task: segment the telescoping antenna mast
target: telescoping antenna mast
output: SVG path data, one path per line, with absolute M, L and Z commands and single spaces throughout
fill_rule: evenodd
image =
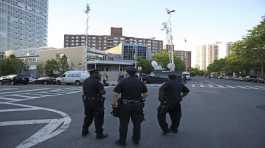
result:
M 167 44 L 169 49 L 168 48 L 169 52 L 169 62 L 168 67 L 170 70 L 171 71 L 175 71 L 174 56 L 174 52 L 173 45 L 174 47 L 173 40 L 172 29 L 171 16 L 175 11 L 176 10 L 172 10 L 166 9 L 166 11 L 168 15 L 168 21 L 163 23 L 162 22 L 163 28 L 163 29 L 166 33 Z
M 86 6 L 85 15 L 86 13 L 86 24 L 85 37 L 86 35 L 85 40 L 85 55 L 84 66 L 84 70 L 87 70 L 87 66 L 88 54 L 88 44 L 87 46 L 88 42 L 88 36 L 89 22 L 89 17 L 90 7 L 88 3 Z

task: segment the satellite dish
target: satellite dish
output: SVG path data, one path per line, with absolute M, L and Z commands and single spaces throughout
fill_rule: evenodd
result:
M 155 71 L 156 70 L 162 70 L 162 66 L 157 63 L 156 61 L 152 61 L 151 64 Z
M 158 66 L 158 63 L 156 61 L 152 61 L 151 64 L 153 67 L 154 68 Z
M 168 63 L 167 68 L 171 71 L 175 71 L 175 64 L 173 63 Z

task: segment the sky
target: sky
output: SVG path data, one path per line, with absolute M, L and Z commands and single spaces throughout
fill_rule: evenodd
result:
M 265 15 L 265 0 L 49 0 L 48 39 L 48 47 L 63 47 L 63 34 L 84 34 L 86 25 L 86 16 L 84 12 L 87 2 L 91 8 L 89 22 L 89 34 L 104 35 L 110 35 L 110 26 L 123 28 L 123 35 L 136 37 L 151 38 L 155 37 L 157 39 L 165 41 L 166 37 L 165 32 L 161 30 L 163 22 L 167 21 L 168 17 L 166 13 L 166 8 L 177 10 L 172 16 L 173 35 L 175 47 L 176 50 L 186 50 L 195 51 L 195 47 L 202 44 L 215 42 L 216 41 L 222 41 L 224 42 L 240 40 L 247 32 L 250 29 L 256 25 L 261 21 L 261 17 Z M 194 64 L 195 53 L 191 53 L 193 58 L 192 63 Z M 185 37 L 187 40 L 186 44 L 184 41 Z

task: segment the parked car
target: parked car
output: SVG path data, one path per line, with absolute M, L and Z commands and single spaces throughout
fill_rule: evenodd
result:
M 86 71 L 69 71 L 65 72 L 62 76 L 56 78 L 56 83 L 59 84 L 70 84 L 81 85 L 84 81 L 86 79 L 90 76 L 88 72 Z
M 25 75 L 21 74 L 10 74 L 12 75 L 8 75 L 1 78 L 1 84 L 9 84 L 14 85 L 19 84 L 23 84 L 25 85 L 29 83 L 29 77 Z
M 0 85 L 4 84 L 3 83 L 3 81 L 1 80 L 5 79 L 6 76 L 1 76 L 0 79 Z
M 262 78 L 257 78 L 257 82 L 260 83 L 265 83 L 265 80 Z
M 46 84 L 44 85 L 51 84 L 56 84 L 56 78 L 52 77 L 47 77 L 49 76 L 45 77 L 41 77 L 35 80 L 34 83 L 35 84 Z
M 257 81 L 257 77 L 255 76 L 246 76 L 246 81 L 251 82 L 256 82 Z

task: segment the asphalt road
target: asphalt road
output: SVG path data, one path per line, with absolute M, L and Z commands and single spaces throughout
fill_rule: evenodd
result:
M 183 116 L 178 135 L 170 134 L 167 136 L 162 136 L 157 121 L 156 116 L 158 103 L 157 96 L 157 92 L 159 85 L 152 85 L 148 86 L 149 92 L 145 108 L 145 120 L 142 127 L 142 140 L 138 147 L 147 148 L 165 148 L 169 147 L 186 148 L 265 148 L 265 84 L 243 82 L 200 78 L 198 77 L 187 83 L 191 91 L 189 95 L 182 101 Z M 8 148 L 19 147 L 24 148 L 28 147 L 45 148 L 49 147 L 80 148 L 88 147 L 99 148 L 116 147 L 114 142 L 118 137 L 118 119 L 111 116 L 111 106 L 110 104 L 112 87 L 107 87 L 105 107 L 105 132 L 109 134 L 108 138 L 100 141 L 95 139 L 94 127 L 91 127 L 89 136 L 85 138 L 81 138 L 81 129 L 83 117 L 83 107 L 80 94 L 80 87 L 71 86 L 41 85 L 28 85 L 26 86 L 0 86 L 0 148 Z M 132 144 L 131 137 L 131 129 L 129 131 L 127 148 L 136 147 Z

